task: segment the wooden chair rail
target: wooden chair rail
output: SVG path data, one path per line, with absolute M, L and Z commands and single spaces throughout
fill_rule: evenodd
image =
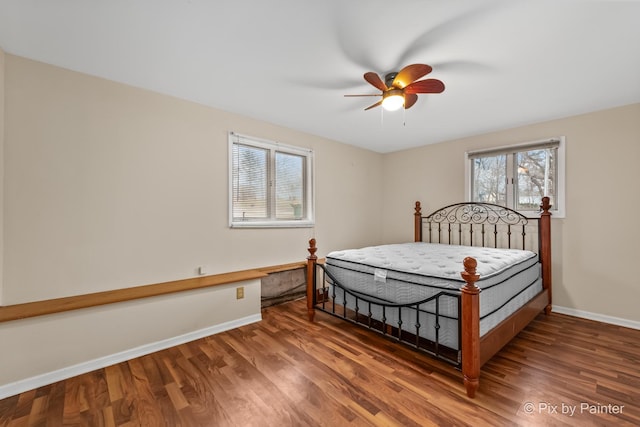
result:
M 0 306 L 0 322 L 4 322 L 50 314 L 133 300 L 222 285 L 249 280 L 259 279 L 273 273 L 306 267 L 306 262 L 293 263 L 259 268 L 199 277 L 148 285 L 127 288 L 39 301 L 4 306 Z

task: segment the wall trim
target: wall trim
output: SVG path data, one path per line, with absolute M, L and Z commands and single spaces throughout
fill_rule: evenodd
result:
M 586 319 L 634 329 L 640 330 L 640 322 L 606 315 L 585 311 L 567 307 L 557 306 L 553 305 L 552 312 Z
M 262 278 L 268 274 L 256 269 L 226 273 L 192 278 L 147 285 L 73 296 L 12 305 L 0 307 L 0 322 L 10 321 L 80 309 L 127 301 L 216 286 Z
M 306 267 L 307 261 L 263 267 L 258 268 L 166 282 L 106 291 L 38 301 L 5 306 L 0 305 L 0 322 L 4 322 L 92 307 L 150 297 L 234 283 L 247 280 L 260 279 L 273 273 L 287 271 Z M 0 286 L 0 300 L 2 295 Z
M 306 267 L 306 262 L 293 263 L 232 272 L 146 285 L 106 291 L 38 301 L 5 306 L 0 306 L 0 322 L 4 322 L 80 309 L 162 295 L 234 283 L 247 280 L 260 279 L 271 273 Z
M 261 314 L 255 314 L 246 317 L 222 323 L 174 337 L 147 344 L 117 353 L 88 361 L 29 378 L 4 385 L 0 385 L 0 400 L 12 396 L 76 376 L 152 353 L 222 332 L 263 320 Z

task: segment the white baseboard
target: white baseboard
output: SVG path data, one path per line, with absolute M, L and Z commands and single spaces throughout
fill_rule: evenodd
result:
M 0 385 L 0 400 L 12 396 L 59 381 L 125 361 L 208 336 L 260 321 L 261 313 L 216 325 L 175 337 L 144 345 L 121 352 L 67 367 L 54 371 L 4 385 Z
M 616 317 L 589 312 L 566 307 L 558 306 L 553 305 L 552 311 L 558 313 L 587 319 L 620 326 L 640 330 L 640 322 Z

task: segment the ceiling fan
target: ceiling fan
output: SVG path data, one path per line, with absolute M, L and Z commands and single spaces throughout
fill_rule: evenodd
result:
M 432 72 L 432 67 L 425 64 L 412 64 L 403 68 L 398 72 L 393 72 L 386 74 L 384 82 L 375 72 L 368 72 L 364 74 L 364 79 L 373 86 L 383 92 L 379 94 L 355 95 L 345 95 L 345 97 L 374 96 L 382 96 L 381 100 L 366 108 L 365 111 L 381 105 L 385 109 L 389 111 L 393 111 L 403 107 L 407 109 L 413 106 L 416 102 L 418 98 L 418 94 L 429 93 L 440 93 L 444 91 L 445 87 L 442 81 L 435 79 L 431 79 L 417 80 Z

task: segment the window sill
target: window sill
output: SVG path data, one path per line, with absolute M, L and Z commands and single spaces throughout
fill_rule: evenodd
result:
M 310 228 L 315 226 L 314 221 L 308 220 L 290 220 L 288 221 L 243 221 L 233 222 L 230 224 L 230 228 Z

